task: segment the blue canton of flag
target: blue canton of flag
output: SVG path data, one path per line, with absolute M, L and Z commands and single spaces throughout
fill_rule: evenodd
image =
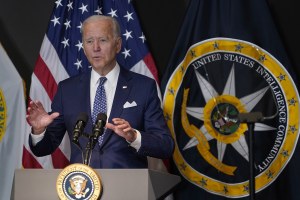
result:
M 72 76 L 85 71 L 89 65 L 83 51 L 83 47 L 80 30 L 83 22 L 89 16 L 97 14 L 109 15 L 117 19 L 121 27 L 121 30 L 123 42 L 121 52 L 118 56 L 118 61 L 121 66 L 126 66 L 128 70 L 129 70 L 147 55 L 149 52 L 145 44 L 145 37 L 139 25 L 139 21 L 132 5 L 130 2 L 122 0 L 90 1 L 67 1 L 59 0 L 55 2 L 56 8 L 51 18 L 51 23 L 47 35 L 57 52 L 63 65 L 70 76 Z

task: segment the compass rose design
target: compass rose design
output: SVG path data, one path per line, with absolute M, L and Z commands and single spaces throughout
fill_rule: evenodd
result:
M 204 122 L 206 121 L 212 123 L 205 123 L 200 129 L 204 134 L 208 141 L 215 139 L 217 140 L 218 158 L 221 162 L 223 160 L 227 145 L 232 145 L 233 147 L 244 159 L 249 160 L 248 146 L 245 137 L 244 132 L 247 131 L 247 127 L 239 123 L 236 116 L 240 113 L 249 112 L 255 107 L 266 93 L 269 87 L 266 87 L 241 98 L 236 98 L 235 90 L 234 67 L 234 63 L 233 65 L 222 94 L 219 95 L 214 88 L 199 72 L 195 70 L 198 82 L 206 103 L 204 107 L 187 107 L 186 112 L 190 115 Z M 254 131 L 264 131 L 275 130 L 275 128 L 262 123 L 255 123 L 255 127 Z M 194 147 L 199 143 L 196 137 L 192 137 L 189 142 L 185 145 L 184 150 Z

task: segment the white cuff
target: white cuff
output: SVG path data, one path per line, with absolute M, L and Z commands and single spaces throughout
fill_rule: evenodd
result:
M 31 133 L 33 132 L 30 133 L 32 140 L 32 145 L 34 146 L 43 139 L 44 135 L 45 135 L 45 131 L 43 132 L 42 133 L 38 135 Z
M 135 140 L 134 141 L 130 143 L 130 146 L 134 148 L 138 151 L 140 149 L 141 145 L 141 135 L 139 131 L 137 130 L 135 130 L 137 134 L 136 136 L 137 136 Z

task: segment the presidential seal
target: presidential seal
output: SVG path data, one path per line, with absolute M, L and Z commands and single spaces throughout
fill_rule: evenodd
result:
M 6 126 L 6 105 L 4 95 L 1 88 L 0 89 L 0 142 L 1 142 L 5 134 Z
M 254 148 L 256 192 L 261 191 L 273 183 L 284 169 L 294 153 L 299 135 L 299 96 L 294 82 L 290 75 L 283 65 L 268 52 L 256 45 L 245 41 L 227 38 L 214 38 L 194 44 L 190 47 L 182 61 L 175 69 L 169 78 L 163 100 L 164 114 L 169 128 L 176 144 L 173 159 L 179 171 L 184 178 L 196 186 L 214 194 L 226 197 L 235 198 L 249 196 L 249 156 L 248 139 L 249 133 L 247 124 L 239 122 L 238 117 L 239 113 L 260 112 L 267 118 L 263 121 L 254 124 L 255 143 Z
M 61 200 L 95 200 L 99 199 L 102 189 L 100 178 L 96 172 L 90 167 L 86 165 L 82 164 L 71 164 L 62 170 L 57 179 L 56 186 L 57 191 L 58 195 Z

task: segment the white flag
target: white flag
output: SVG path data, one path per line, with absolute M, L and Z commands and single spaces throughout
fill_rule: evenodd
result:
M 15 67 L 9 58 L 7 54 L 0 43 L 0 178 L 0 199 L 6 200 L 10 199 L 13 180 L 14 174 L 15 169 L 22 167 L 22 155 L 23 143 L 26 132 L 26 114 L 24 90 L 23 84 L 22 80 Z

